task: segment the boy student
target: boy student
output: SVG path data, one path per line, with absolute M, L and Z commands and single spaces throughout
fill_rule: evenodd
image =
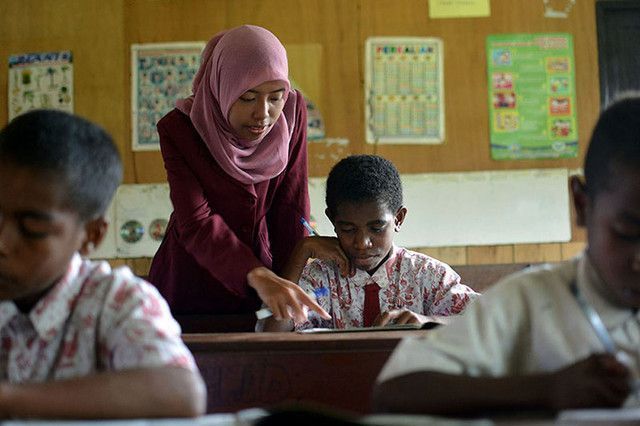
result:
M 82 259 L 79 253 L 87 254 L 102 241 L 108 227 L 104 214 L 121 178 L 122 168 L 116 147 L 107 133 L 87 120 L 59 111 L 37 110 L 18 117 L 0 132 L 0 296 L 0 417 L 75 418 L 193 416 L 203 413 L 205 398 L 204 387 L 191 355 L 181 341 L 179 325 L 171 318 L 167 305 L 153 287 L 135 276 L 126 268 L 111 270 L 107 263 Z
M 343 159 L 334 166 L 328 177 L 326 187 L 326 214 L 334 226 L 337 238 L 313 236 L 302 240 L 297 246 L 285 270 L 285 277 L 299 284 L 302 289 L 317 296 L 318 303 L 331 315 L 331 319 L 324 319 L 310 311 L 308 321 L 295 324 L 297 330 L 315 327 L 340 329 L 395 324 L 424 323 L 428 321 L 444 322 L 441 317 L 460 313 L 477 294 L 465 285 L 460 284 L 460 277 L 447 265 L 426 255 L 395 246 L 393 242 L 394 233 L 399 231 L 408 210 L 403 205 L 401 180 L 398 171 L 392 163 L 381 157 L 370 155 L 355 155 Z M 283 316 L 275 315 L 264 322 L 264 331 L 291 330 L 295 325 L 289 320 L 277 321 Z M 316 259 L 307 264 L 309 258 Z
M 572 176 L 570 183 L 578 224 L 587 228 L 588 248 L 578 258 L 556 265 L 533 268 L 504 279 L 445 328 L 437 330 L 426 339 L 408 339 L 400 343 L 379 376 L 374 398 L 378 411 L 416 412 L 463 415 L 485 410 L 516 409 L 537 409 L 556 410 L 572 408 L 640 405 L 637 394 L 640 357 L 640 170 L 640 97 L 621 99 L 604 111 L 595 127 L 585 159 L 585 180 Z

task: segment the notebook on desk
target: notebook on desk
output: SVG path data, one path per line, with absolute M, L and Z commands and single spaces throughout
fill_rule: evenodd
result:
M 442 324 L 435 322 L 428 322 L 421 324 L 393 324 L 385 326 L 362 327 L 356 328 L 335 329 L 327 328 L 314 328 L 298 331 L 298 333 L 308 334 L 309 333 L 345 333 L 360 332 L 383 331 L 412 330 L 422 330 L 434 328 Z

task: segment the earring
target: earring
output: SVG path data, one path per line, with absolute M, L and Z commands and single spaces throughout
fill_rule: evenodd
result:
M 92 242 L 90 241 L 86 243 L 85 248 L 86 253 L 89 254 L 95 249 L 95 244 Z

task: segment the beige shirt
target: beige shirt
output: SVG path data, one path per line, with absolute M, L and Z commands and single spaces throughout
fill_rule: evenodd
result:
M 611 305 L 601 294 L 606 289 L 585 254 L 577 258 L 557 265 L 538 266 L 510 276 L 495 285 L 447 326 L 436 330 L 423 338 L 406 338 L 397 347 L 379 375 L 378 382 L 408 373 L 427 370 L 475 376 L 499 376 L 529 374 L 555 371 L 596 353 L 604 353 L 604 348 L 570 290 L 571 283 L 575 280 L 580 291 L 591 306 L 597 311 L 619 350 L 626 352 L 632 363 L 631 368 L 637 378 L 640 367 L 640 314 Z M 636 398 L 630 397 L 626 405 L 640 405 Z

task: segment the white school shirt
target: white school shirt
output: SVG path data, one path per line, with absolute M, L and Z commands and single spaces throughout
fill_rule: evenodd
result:
M 178 366 L 195 371 L 196 367 L 192 356 L 181 340 L 179 326 L 172 317 L 165 301 L 153 286 L 132 274 L 128 267 L 112 270 L 107 262 L 97 262 L 86 260 L 75 254 L 64 277 L 27 313 L 21 313 L 13 301 L 0 301 L 0 379 L 14 383 L 46 381 L 84 376 L 101 371 L 121 370 L 145 367 Z
M 331 316 L 332 320 L 323 320 L 314 312 L 310 312 L 308 321 L 296 325 L 296 330 L 318 327 L 339 329 L 363 327 L 364 293 L 364 286 L 370 283 L 376 283 L 380 286 L 379 297 L 381 313 L 403 308 L 419 314 L 428 315 L 448 316 L 460 313 L 478 294 L 468 287 L 460 283 L 460 276 L 448 265 L 426 255 L 394 246 L 390 256 L 372 276 L 365 271 L 358 269 L 353 277 L 341 277 L 339 267 L 333 262 L 327 262 L 317 259 L 307 264 L 298 283 L 304 291 L 313 293 L 316 288 L 328 288 L 327 295 L 316 298 L 318 302 Z
M 575 279 L 579 290 L 600 316 L 616 345 L 617 349 L 625 352 L 631 360 L 630 368 L 636 376 L 640 370 L 640 315 L 631 310 L 617 307 L 609 303 L 600 293 L 607 290 L 585 253 L 576 258 L 554 266 L 544 265 L 511 275 L 489 289 L 482 297 L 448 325 L 434 331 L 424 338 L 405 338 L 396 348 L 380 373 L 378 382 L 413 372 L 426 371 L 494 377 L 552 372 L 568 366 L 595 353 L 606 352 L 571 291 L 570 286 Z M 625 405 L 639 405 L 638 399 L 630 395 Z

